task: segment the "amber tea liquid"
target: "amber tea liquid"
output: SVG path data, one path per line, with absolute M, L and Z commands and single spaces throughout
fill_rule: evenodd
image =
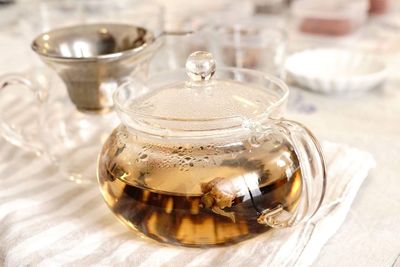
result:
M 250 238 L 258 234 L 269 230 L 270 228 L 257 222 L 257 218 L 263 210 L 281 205 L 289 212 L 295 209 L 301 194 L 301 175 L 296 155 L 287 143 L 267 142 L 249 150 L 245 143 L 238 143 L 235 147 L 213 146 L 175 146 L 168 144 L 149 144 L 142 146 L 138 144 L 129 147 L 116 145 L 119 137 L 114 132 L 103 149 L 98 172 L 102 192 L 108 205 L 116 216 L 126 225 L 157 241 L 187 246 L 210 246 L 231 244 Z

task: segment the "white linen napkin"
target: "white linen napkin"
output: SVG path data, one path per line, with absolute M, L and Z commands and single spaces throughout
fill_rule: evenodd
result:
M 323 142 L 323 148 L 327 162 L 328 175 L 326 196 L 321 208 L 310 222 L 287 229 L 277 229 L 236 245 L 218 248 L 202 249 L 167 246 L 142 238 L 123 227 L 113 216 L 102 199 L 97 185 L 83 186 L 64 180 L 55 169 L 47 166 L 42 160 L 31 155 L 24 153 L 0 139 L 0 215 L 0 265 L 5 266 L 172 266 L 305 266 L 311 265 L 328 239 L 335 233 L 343 222 L 358 191 L 368 172 L 376 163 L 369 153 L 342 145 Z

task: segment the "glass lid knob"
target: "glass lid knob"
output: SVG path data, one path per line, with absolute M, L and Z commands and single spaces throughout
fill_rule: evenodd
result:
M 203 51 L 198 51 L 193 53 L 187 58 L 186 65 L 186 71 L 191 80 L 195 82 L 200 81 L 205 81 L 210 80 L 214 73 L 216 69 L 214 57 L 211 53 Z

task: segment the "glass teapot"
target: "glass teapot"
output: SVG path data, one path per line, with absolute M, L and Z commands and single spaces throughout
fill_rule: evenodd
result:
M 128 82 L 119 87 L 113 96 L 116 109 L 122 122 L 107 139 L 98 160 L 98 178 L 103 196 L 109 207 L 123 224 L 157 241 L 179 245 L 201 247 L 231 244 L 250 238 L 274 228 L 287 227 L 309 220 L 318 209 L 324 196 L 326 175 L 324 160 L 320 146 L 312 133 L 299 123 L 281 118 L 288 96 L 288 87 L 279 79 L 257 71 L 233 68 L 223 68 L 216 71 L 215 61 L 210 53 L 199 51 L 188 56 L 185 69 L 158 74 L 142 83 L 137 80 Z

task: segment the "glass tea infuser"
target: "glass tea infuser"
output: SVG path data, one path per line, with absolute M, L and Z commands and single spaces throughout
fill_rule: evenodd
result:
M 192 54 L 187 59 L 186 68 L 154 75 L 143 82 L 136 80 L 129 81 L 120 86 L 114 94 L 114 103 L 122 123 L 114 130 L 105 143 L 98 161 L 98 178 L 103 196 L 110 209 L 122 223 L 148 237 L 161 242 L 187 246 L 211 246 L 231 244 L 250 238 L 274 228 L 289 227 L 310 219 L 318 209 L 324 196 L 326 175 L 322 152 L 317 140 L 308 129 L 296 122 L 281 118 L 288 96 L 288 88 L 281 80 L 258 71 L 233 68 L 217 69 L 211 53 L 199 51 Z

